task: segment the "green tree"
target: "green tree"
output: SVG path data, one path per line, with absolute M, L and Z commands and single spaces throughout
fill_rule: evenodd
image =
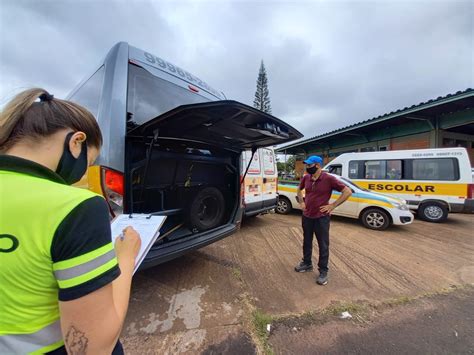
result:
M 255 94 L 254 103 L 254 107 L 266 113 L 272 114 L 268 86 L 268 81 L 266 72 L 264 64 L 262 59 L 257 80 L 257 86 Z
M 286 172 L 286 163 L 282 162 L 277 162 L 277 168 L 278 172 Z
M 277 168 L 278 172 L 283 173 L 294 173 L 296 158 L 295 156 L 291 156 L 287 159 L 286 163 L 284 162 L 277 162 Z
M 289 157 L 286 162 L 287 171 L 290 173 L 294 173 L 295 166 L 296 160 L 296 156 L 293 155 Z

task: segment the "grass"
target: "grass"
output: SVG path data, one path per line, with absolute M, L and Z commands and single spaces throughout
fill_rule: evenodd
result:
M 235 278 L 241 282 L 243 282 L 242 274 L 240 269 L 236 267 L 233 267 L 232 270 L 232 274 Z
M 335 316 L 340 316 L 342 312 L 346 311 L 350 313 L 352 315 L 360 313 L 365 313 L 368 309 L 368 305 L 364 303 L 345 302 L 341 302 L 334 305 L 332 305 L 323 310 L 323 313 Z
M 274 353 L 270 346 L 268 342 L 269 337 L 269 333 L 267 330 L 267 324 L 272 324 L 273 320 L 272 316 L 265 313 L 257 309 L 252 312 L 252 322 L 256 334 L 262 343 L 265 354 L 270 355 Z
M 397 306 L 406 304 L 416 299 L 414 296 L 414 298 L 410 298 L 407 296 L 401 296 L 401 297 L 390 299 L 382 303 L 382 305 L 389 306 Z

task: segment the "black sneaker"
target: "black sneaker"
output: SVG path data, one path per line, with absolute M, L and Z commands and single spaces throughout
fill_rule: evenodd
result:
M 328 273 L 326 272 L 321 272 L 319 276 L 316 280 L 316 283 L 320 285 L 326 285 L 328 282 Z
M 295 266 L 294 270 L 297 272 L 303 272 L 312 271 L 313 269 L 313 268 L 312 264 L 308 264 L 302 261 L 299 265 Z

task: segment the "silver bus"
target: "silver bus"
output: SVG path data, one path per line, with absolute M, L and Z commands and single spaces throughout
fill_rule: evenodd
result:
M 68 95 L 68 99 L 87 107 L 96 117 L 101 128 L 104 140 L 101 154 L 95 166 L 89 168 L 86 183 L 88 188 L 103 195 L 110 206 L 111 216 L 124 213 L 145 213 L 168 216 L 160 232 L 160 238 L 151 249 L 141 266 L 145 268 L 165 262 L 230 235 L 240 227 L 243 209 L 243 190 L 241 185 L 248 167 L 240 167 L 242 151 L 249 149 L 255 152 L 258 148 L 284 143 L 302 137 L 301 133 L 279 119 L 242 103 L 226 99 L 225 95 L 194 75 L 162 58 L 121 42 L 113 46 L 97 70 L 83 81 Z

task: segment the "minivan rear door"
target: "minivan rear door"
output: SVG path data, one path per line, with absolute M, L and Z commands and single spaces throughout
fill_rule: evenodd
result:
M 270 146 L 291 141 L 302 137 L 301 133 L 291 126 L 275 117 L 242 103 L 230 100 L 223 100 L 179 106 L 128 131 L 127 136 L 132 137 L 165 137 L 185 139 L 206 143 L 235 151 Z
M 261 210 L 263 206 L 262 202 L 263 184 L 262 170 L 260 153 L 260 149 L 253 154 L 249 149 L 242 152 L 242 168 L 241 175 L 244 182 L 243 187 L 245 190 L 244 194 L 245 204 L 245 209 L 246 213 L 251 213 L 254 211 Z M 247 172 L 244 178 L 243 176 L 248 165 L 249 165 Z
M 277 169 L 275 155 L 273 149 L 266 148 L 261 150 L 261 158 L 263 169 L 263 186 L 262 197 L 263 207 L 271 207 L 275 205 L 277 196 Z

